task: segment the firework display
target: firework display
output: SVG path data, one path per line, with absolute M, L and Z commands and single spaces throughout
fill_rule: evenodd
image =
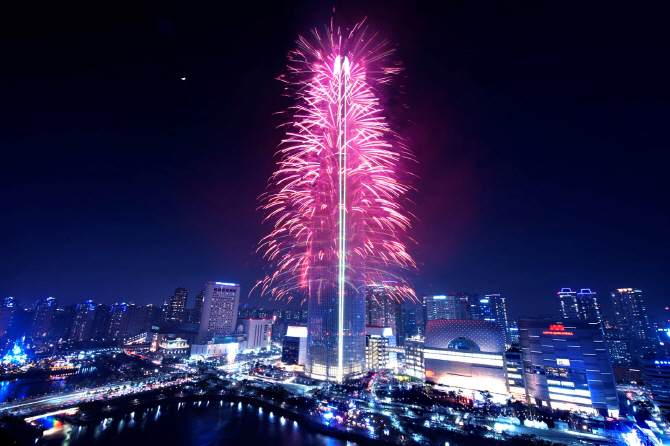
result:
M 262 196 L 262 207 L 273 230 L 259 243 L 259 249 L 270 263 L 271 271 L 259 284 L 263 293 L 278 299 L 306 298 L 308 302 L 308 360 L 306 372 L 315 378 L 341 380 L 364 371 L 365 353 L 365 287 L 381 283 L 395 299 L 416 298 L 404 276 L 416 265 L 404 245 L 411 218 L 404 208 L 406 194 L 410 188 L 402 179 L 407 175 L 400 169 L 403 159 L 411 159 L 411 154 L 388 125 L 379 102 L 380 95 L 400 68 L 387 62 L 393 50 L 387 48 L 387 43 L 366 35 L 366 29 L 360 24 L 346 32 L 330 24 L 323 35 L 314 29 L 312 39 L 299 38 L 297 48 L 289 53 L 288 74 L 280 78 L 297 102 L 289 111 L 290 120 L 285 124 L 286 136 L 279 149 L 278 169 L 271 177 L 268 192 Z

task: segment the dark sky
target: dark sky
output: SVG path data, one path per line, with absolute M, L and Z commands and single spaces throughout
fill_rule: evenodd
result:
M 282 136 L 277 113 L 289 105 L 276 78 L 285 71 L 286 57 L 298 34 L 329 22 L 334 4 L 338 22 L 345 27 L 368 15 L 370 25 L 397 45 L 398 58 L 405 64 L 404 95 L 411 120 L 400 127 L 418 157 L 415 203 L 414 254 L 421 270 L 412 280 L 419 294 L 454 290 L 506 295 L 512 316 L 557 312 L 556 292 L 562 287 L 592 287 L 609 306 L 608 291 L 621 286 L 642 288 L 653 311 L 668 302 L 668 160 L 670 98 L 666 15 L 650 3 L 534 2 L 326 2 L 238 2 L 236 7 L 221 6 L 226 2 L 96 2 L 74 8 L 55 1 L 45 10 L 36 4 L 2 13 L 0 58 L 0 297 L 14 296 L 26 303 L 50 295 L 67 304 L 91 298 L 102 302 L 162 303 L 178 285 L 190 289 L 192 297 L 209 279 L 240 282 L 244 296 L 261 274 L 262 263 L 251 252 L 264 231 L 256 201 L 274 167 L 273 153 Z

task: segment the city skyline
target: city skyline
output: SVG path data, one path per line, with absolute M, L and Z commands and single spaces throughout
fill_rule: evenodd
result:
M 298 3 L 238 12 L 206 20 L 196 11 L 139 9 L 132 17 L 111 14 L 96 31 L 66 19 L 67 32 L 39 20 L 27 27 L 20 19 L 13 40 L 6 42 L 11 69 L 1 72 L 3 84 L 10 86 L 4 116 L 3 144 L 10 156 L 2 166 L 5 213 L 1 232 L 5 255 L 0 266 L 0 296 L 33 301 L 53 296 L 63 305 L 87 301 L 162 303 L 178 285 L 196 293 L 210 279 L 241 283 L 242 301 L 260 275 L 260 262 L 251 254 L 262 233 L 256 200 L 272 170 L 271 154 L 281 136 L 274 113 L 283 109 L 280 83 L 272 80 L 282 72 L 295 35 L 305 33 L 312 24 L 328 23 L 332 8 Z M 506 296 L 511 317 L 541 313 L 538 297 L 553 299 L 560 287 L 590 288 L 598 293 L 606 315 L 612 314 L 609 293 L 622 286 L 643 289 L 650 314 L 661 310 L 669 283 L 663 202 L 667 201 L 661 166 L 668 87 L 661 82 L 668 70 L 657 59 L 667 41 L 649 22 L 657 19 L 648 11 L 615 6 L 606 11 L 607 21 L 596 6 L 575 11 L 568 5 L 534 6 L 522 12 L 502 9 L 483 14 L 472 6 L 411 7 L 398 3 L 391 7 L 341 5 L 335 14 L 352 24 L 369 14 L 372 25 L 397 43 L 397 52 L 407 68 L 404 97 L 412 121 L 396 115 L 419 159 L 416 203 L 418 276 L 410 278 L 418 295 L 456 291 Z M 222 40 L 248 41 L 249 47 L 220 49 Z M 271 306 L 254 295 L 249 304 Z M 141 61 L 145 53 L 156 54 L 152 61 Z M 168 285 L 158 293 L 155 283 Z

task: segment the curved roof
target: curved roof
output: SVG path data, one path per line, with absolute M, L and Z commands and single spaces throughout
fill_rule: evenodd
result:
M 497 322 L 478 320 L 462 320 L 440 319 L 428 321 L 426 328 L 425 343 L 425 348 L 434 348 L 447 349 L 450 342 L 457 338 L 465 338 L 471 340 L 477 344 L 481 352 L 499 353 L 504 351 L 505 343 L 503 328 Z

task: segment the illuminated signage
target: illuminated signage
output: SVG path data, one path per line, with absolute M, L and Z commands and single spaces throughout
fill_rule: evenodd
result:
M 425 377 L 429 377 L 431 378 L 435 376 L 434 372 L 430 370 L 426 370 L 425 375 L 427 376 Z
M 550 330 L 541 332 L 545 335 L 552 335 L 569 336 L 573 336 L 574 334 L 575 333 L 569 331 L 565 331 L 565 329 L 564 325 L 561 325 L 558 324 L 554 325 L 550 325 Z

